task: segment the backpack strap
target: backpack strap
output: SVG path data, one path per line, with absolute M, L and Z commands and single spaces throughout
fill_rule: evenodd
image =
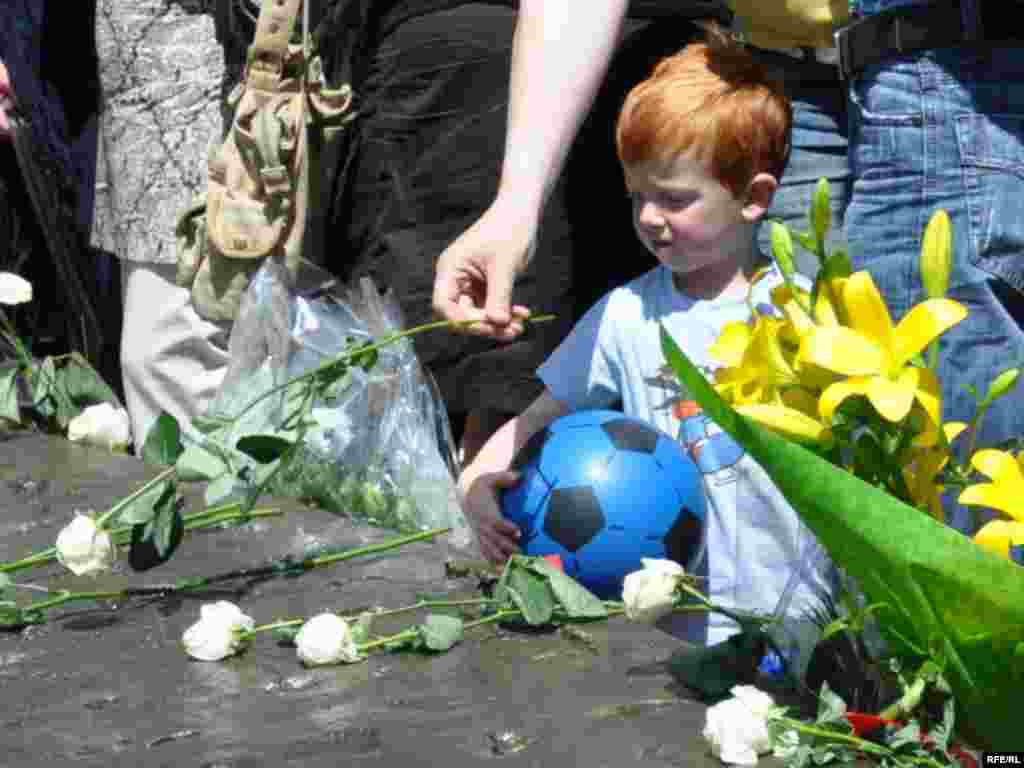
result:
M 248 86 L 259 90 L 275 92 L 279 89 L 284 70 L 285 61 L 289 53 L 289 45 L 295 26 L 301 0 L 262 0 L 253 41 L 249 48 L 245 81 Z

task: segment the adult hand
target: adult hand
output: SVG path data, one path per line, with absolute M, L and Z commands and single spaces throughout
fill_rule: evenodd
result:
M 5 141 L 10 139 L 10 126 L 7 114 L 7 110 L 14 107 L 14 100 L 7 69 L 2 60 L 0 60 L 0 141 Z
M 512 305 L 511 296 L 515 279 L 530 259 L 533 240 L 532 229 L 493 204 L 481 217 L 442 253 L 437 264 L 433 296 L 433 308 L 443 319 L 457 321 L 475 321 L 473 325 L 464 328 L 465 332 L 505 341 L 513 340 L 523 332 L 525 319 L 529 317 L 531 311 L 523 305 Z

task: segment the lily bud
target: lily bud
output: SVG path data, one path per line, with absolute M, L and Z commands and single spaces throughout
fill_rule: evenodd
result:
M 304 623 L 295 638 L 298 658 L 305 664 L 312 666 L 360 662 L 362 658 L 356 645 L 351 627 L 345 620 L 333 613 L 324 613 L 313 617 Z
M 55 547 L 58 561 L 76 575 L 87 575 L 109 571 L 117 554 L 110 533 L 99 528 L 92 517 L 78 512 L 74 520 L 62 529 L 57 538 Z
M 791 233 L 786 226 L 777 222 L 772 222 L 771 237 L 773 256 L 788 284 L 790 282 L 795 271 L 793 255 L 794 249 Z
M 813 194 L 810 216 L 811 225 L 819 244 L 824 242 L 831 227 L 830 189 L 827 179 L 820 178 Z
M 933 214 L 925 230 L 923 239 L 920 265 L 922 282 L 928 298 L 944 298 L 948 289 L 952 267 L 952 233 L 950 220 L 947 211 L 940 209 Z

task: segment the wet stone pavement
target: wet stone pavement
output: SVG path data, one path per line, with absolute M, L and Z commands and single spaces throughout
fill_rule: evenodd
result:
M 443 655 L 377 654 L 359 665 L 305 669 L 291 647 L 261 633 L 244 655 L 217 664 L 189 660 L 179 645 L 183 630 L 196 620 L 206 597 L 122 604 L 74 604 L 58 610 L 48 624 L 0 635 L 0 766 L 195 766 L 199 768 L 253 768 L 257 766 L 583 766 L 717 766 L 700 737 L 705 709 L 674 684 L 663 664 L 679 642 L 661 631 L 632 625 L 622 618 L 580 626 L 581 635 L 562 631 L 530 634 L 489 627 L 468 631 L 463 643 Z M 131 458 L 36 434 L 0 438 L 0 560 L 7 561 L 50 546 L 76 509 L 104 510 L 156 472 Z M 236 601 L 259 624 L 332 610 L 351 612 L 376 605 L 391 608 L 411 604 L 422 594 L 478 597 L 476 577 L 446 578 L 442 546 L 420 542 L 388 554 L 317 569 L 300 577 L 262 581 L 243 592 L 215 596 Z M 68 575 L 56 564 L 16 573 L 16 581 L 81 591 L 171 583 L 184 576 L 219 574 L 301 552 L 311 541 L 353 547 L 394 536 L 289 502 L 267 501 L 287 514 L 234 529 L 188 535 L 171 562 L 142 574 L 131 573 L 121 556 L 116 572 L 98 579 Z M 397 631 L 412 622 L 409 616 L 375 624 L 375 632 Z M 192 489 L 186 512 L 201 508 Z

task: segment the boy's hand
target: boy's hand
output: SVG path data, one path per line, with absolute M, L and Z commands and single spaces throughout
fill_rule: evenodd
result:
M 476 531 L 483 557 L 495 565 L 503 565 L 511 555 L 519 552 L 518 541 L 521 535 L 519 527 L 514 523 L 503 516 L 498 499 L 499 490 L 513 486 L 519 479 L 519 473 L 510 471 L 481 474 L 470 481 L 460 480 L 459 486 L 463 494 L 464 508 L 470 523 Z

